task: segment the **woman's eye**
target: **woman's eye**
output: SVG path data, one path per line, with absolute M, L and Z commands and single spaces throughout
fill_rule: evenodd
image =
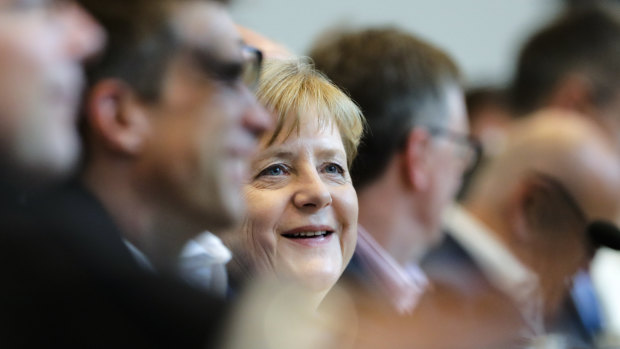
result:
M 273 165 L 266 168 L 259 173 L 258 177 L 263 176 L 279 176 L 287 174 L 288 172 L 285 166 L 280 164 L 276 164 L 278 165 Z
M 331 164 L 327 164 L 324 168 L 324 170 L 326 173 L 335 174 L 344 174 L 344 170 L 340 165 L 333 163 L 329 163 Z

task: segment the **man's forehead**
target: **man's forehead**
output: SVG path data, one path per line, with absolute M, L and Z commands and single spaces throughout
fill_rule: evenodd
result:
M 225 57 L 236 58 L 240 56 L 240 48 L 242 44 L 241 38 L 234 25 L 232 20 L 224 6 L 218 3 L 209 1 L 190 1 L 179 5 L 176 10 L 172 20 L 173 29 L 183 45 L 190 49 L 201 51 L 207 51 L 220 57 Z

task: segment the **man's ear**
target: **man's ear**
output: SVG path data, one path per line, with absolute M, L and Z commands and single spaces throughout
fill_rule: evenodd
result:
M 536 237 L 541 234 L 541 230 L 547 228 L 546 223 L 549 219 L 551 214 L 555 214 L 559 201 L 553 187 L 553 180 L 545 176 L 534 173 L 522 175 L 510 196 L 508 208 L 508 218 L 515 236 L 519 241 L 531 244 Z
M 143 105 L 139 102 L 132 90 L 127 84 L 117 79 L 104 79 L 91 88 L 88 96 L 86 108 L 88 122 L 96 139 L 110 150 L 130 155 L 135 155 L 140 152 L 142 146 L 150 131 L 150 120 Z
M 586 115 L 591 115 L 595 112 L 591 109 L 595 108 L 595 104 L 593 98 L 594 94 L 591 81 L 584 74 L 571 74 L 560 80 L 550 96 L 548 102 L 549 106 L 567 110 L 571 110 Z
M 426 129 L 417 127 L 419 128 L 414 128 L 409 132 L 403 154 L 404 158 L 404 172 L 407 183 L 409 185 L 416 191 L 424 191 L 428 188 L 430 177 L 431 176 L 429 166 L 430 162 L 429 155 L 429 149 L 431 140 L 431 136 Z
M 513 193 L 509 206 L 509 218 L 513 228 L 519 238 L 532 240 L 535 236 L 550 236 L 554 234 L 563 234 L 572 229 L 585 231 L 586 216 L 558 179 L 549 176 L 536 173 L 522 176 Z
M 506 208 L 507 220 L 512 232 L 511 236 L 519 242 L 526 243 L 530 242 L 530 224 L 528 215 L 531 213 L 531 207 L 532 191 L 536 189 L 531 184 L 528 178 L 521 178 L 513 189 L 507 202 L 508 204 Z

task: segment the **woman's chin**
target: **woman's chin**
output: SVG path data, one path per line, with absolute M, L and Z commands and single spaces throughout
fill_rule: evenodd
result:
M 329 291 L 333 287 L 340 276 L 340 272 L 336 273 L 319 271 L 313 271 L 295 275 L 294 276 L 285 278 L 285 279 L 299 287 L 301 293 L 307 293 L 308 297 L 322 299 Z

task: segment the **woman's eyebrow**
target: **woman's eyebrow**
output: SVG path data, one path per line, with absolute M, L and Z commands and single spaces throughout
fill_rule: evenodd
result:
M 296 156 L 293 152 L 282 149 L 273 149 L 271 150 L 267 150 L 259 153 L 256 159 L 256 161 L 262 161 L 268 159 L 284 159 L 289 160 L 295 158 Z
M 344 150 L 339 148 L 329 147 L 321 147 L 316 153 L 317 157 L 324 158 L 334 158 L 344 157 L 346 160 L 346 154 Z

